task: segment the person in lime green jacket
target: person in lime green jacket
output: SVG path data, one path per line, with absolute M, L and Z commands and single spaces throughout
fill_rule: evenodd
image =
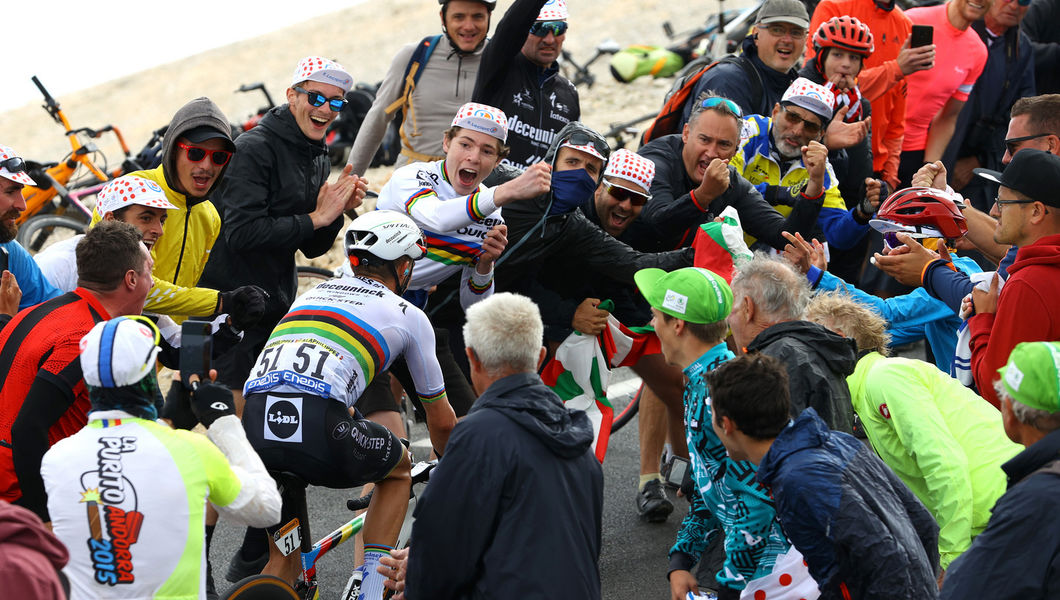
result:
M 854 409 L 862 421 L 869 441 L 882 459 L 916 495 L 934 516 L 940 527 L 939 542 L 940 561 L 943 569 L 970 546 L 973 538 L 985 529 L 993 506 L 1006 489 L 1006 477 L 1000 466 L 1023 449 L 1005 435 L 1000 412 L 986 401 L 932 364 L 918 360 L 887 356 L 889 341 L 885 321 L 869 308 L 841 293 L 824 293 L 816 296 L 808 307 L 806 317 L 838 333 L 855 339 L 860 357 L 854 372 L 847 378 Z

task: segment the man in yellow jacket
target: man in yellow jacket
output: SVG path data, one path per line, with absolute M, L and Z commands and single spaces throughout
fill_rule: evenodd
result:
M 209 98 L 201 97 L 187 103 L 176 112 L 165 134 L 161 164 L 156 168 L 135 172 L 131 174 L 156 182 L 164 190 L 167 200 L 177 208 L 168 211 L 162 235 L 150 251 L 156 263 L 153 272 L 154 284 L 146 302 L 145 311 L 168 315 L 179 321 L 186 317 L 206 317 L 224 312 L 243 311 L 255 303 L 262 311 L 264 306 L 260 289 L 248 285 L 223 294 L 213 289 L 196 287 L 220 230 L 221 217 L 208 197 L 221 180 L 235 148 L 231 135 L 231 126 L 222 111 Z M 95 214 L 93 224 L 99 221 L 103 215 Z

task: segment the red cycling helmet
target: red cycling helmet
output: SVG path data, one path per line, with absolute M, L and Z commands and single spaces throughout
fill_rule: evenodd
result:
M 866 58 L 874 51 L 873 36 L 868 26 L 854 17 L 846 16 L 838 16 L 823 22 L 814 35 L 813 40 L 814 50 L 819 52 L 824 48 L 838 48 L 858 54 Z
M 878 208 L 876 220 L 891 222 L 919 231 L 923 228 L 930 228 L 936 230 L 946 239 L 956 239 L 962 237 L 967 231 L 966 219 L 958 207 L 952 194 L 946 191 L 927 187 L 912 187 L 897 191 L 888 197 Z

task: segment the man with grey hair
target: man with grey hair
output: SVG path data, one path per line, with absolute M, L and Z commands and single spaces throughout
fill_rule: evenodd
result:
M 591 450 L 594 429 L 584 411 L 568 410 L 536 373 L 544 356 L 542 319 L 538 307 L 525 296 L 501 292 L 468 308 L 464 333 L 473 384 L 480 397 L 451 434 L 442 460 L 416 507 L 405 588 L 406 598 L 507 597 L 556 597 L 601 598 L 598 562 L 601 540 L 603 471 Z
M 1060 342 L 1024 342 L 1015 346 L 1005 366 L 997 370 L 1001 377 L 994 385 L 1000 402 L 1004 427 L 1009 438 L 1027 448 L 1000 466 L 1008 478 L 1008 489 L 994 506 L 987 527 L 951 566 L 942 589 L 941 599 L 969 598 L 1028 599 L 1055 598 L 1060 592 L 1060 521 L 1052 517 L 1060 507 L 1060 359 Z
M 799 275 L 788 262 L 759 253 L 754 259 L 737 270 L 732 282 L 734 306 L 727 320 L 737 347 L 746 353 L 760 352 L 778 359 L 783 363 L 789 374 L 792 417 L 798 416 L 806 407 L 814 407 L 830 428 L 848 433 L 853 431 L 853 411 L 846 377 L 852 373 L 856 364 L 856 351 L 854 341 L 840 336 L 818 324 L 802 320 L 810 295 L 805 277 Z

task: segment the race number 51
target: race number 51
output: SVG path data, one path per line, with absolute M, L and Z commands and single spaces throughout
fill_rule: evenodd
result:
M 287 556 L 299 548 L 301 543 L 299 524 L 299 520 L 295 518 L 274 534 L 274 542 L 283 555 Z

